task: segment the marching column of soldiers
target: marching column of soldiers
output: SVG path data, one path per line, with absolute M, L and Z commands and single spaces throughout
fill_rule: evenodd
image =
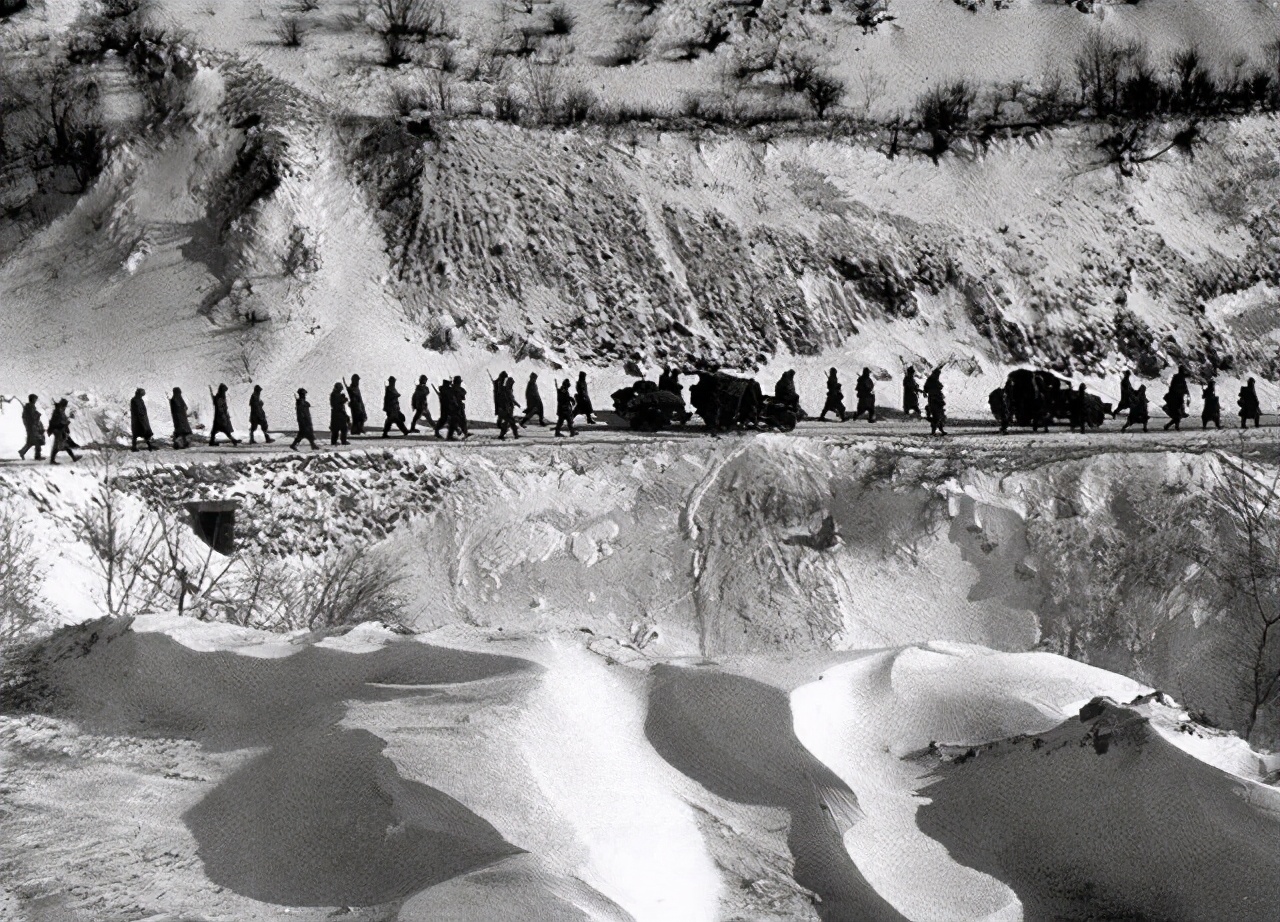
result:
M 422 374 L 411 397 L 412 419 L 407 426 L 394 376 L 389 377 L 384 391 L 382 438 L 389 438 L 394 427 L 405 437 L 419 432 L 418 424 L 424 420 L 436 438 L 454 441 L 470 437 L 462 376 L 444 379 L 436 390 L 440 415 L 433 419 L 429 406 L 431 386 Z M 524 389 L 523 416 L 515 395 L 515 379 L 502 370 L 492 382 L 498 439 L 519 438 L 521 429 L 532 425 L 547 426 L 537 372 L 530 374 Z M 1110 411 L 1111 418 L 1127 413 L 1121 432 L 1137 426 L 1148 432 L 1150 413 L 1146 384 L 1135 387 L 1128 370 L 1120 377 L 1120 400 L 1114 407 L 1103 405 L 1081 385 L 1064 391 L 1070 429 L 1085 432 L 1091 400 Z M 33 393 L 21 409 L 26 439 L 18 454 L 24 461 L 30 450 L 41 461 L 47 436 L 52 439 L 50 464 L 63 452 L 76 461 L 66 397 L 57 401 L 46 427 Z M 920 386 L 914 367 L 907 366 L 902 381 L 902 411 L 905 418 L 929 421 L 931 434 L 946 436 L 946 402 L 941 366 L 934 368 Z M 368 418 L 360 388 L 360 376 L 334 383 L 330 396 L 330 445 L 350 445 L 350 436 L 365 434 Z M 852 415 L 846 409 L 838 368 L 828 370 L 825 399 L 819 422 L 833 412 L 841 422 L 865 417 L 871 424 L 882 418 L 876 400 L 875 381 L 870 368 L 864 367 L 855 384 L 857 403 Z M 567 377 L 555 384 L 555 437 L 577 436 L 579 416 L 590 426 L 597 422 L 585 371 L 580 373 L 575 386 Z M 1024 395 L 1028 401 L 1022 424 L 1047 431 L 1056 414 L 1042 383 L 1043 372 L 1014 372 L 1030 376 Z M 1179 366 L 1163 396 L 1162 407 L 1168 419 L 1163 428 L 1177 431 L 1189 416 L 1190 388 L 1187 369 Z M 138 387 L 129 403 L 131 450 L 157 449 L 144 389 Z M 208 445 L 216 447 L 219 434 L 237 446 L 225 383 L 210 391 L 213 412 Z M 171 443 L 174 449 L 189 449 L 193 435 L 187 402 L 180 388 L 174 387 L 168 401 L 173 431 Z M 291 448 L 296 450 L 303 441 L 319 450 L 306 389 L 298 389 L 295 401 L 297 429 Z M 1261 407 L 1252 376 L 1240 389 L 1236 400 L 1241 428 L 1261 426 Z M 1201 385 L 1201 429 L 1221 428 L 1221 402 L 1212 378 Z M 273 443 L 260 385 L 255 385 L 249 401 L 250 445 L 260 431 L 266 443 Z M 1015 421 L 1008 383 L 992 392 L 990 406 L 1003 434 Z M 801 413 L 794 370 L 788 370 L 778 379 L 772 399 Z M 665 367 L 656 388 L 680 396 L 683 389 L 677 372 Z

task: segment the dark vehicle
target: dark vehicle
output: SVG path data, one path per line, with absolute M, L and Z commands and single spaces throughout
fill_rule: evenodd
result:
M 711 431 L 721 431 L 737 428 L 767 428 L 791 431 L 800 419 L 800 410 L 796 404 L 785 399 L 764 395 L 758 382 L 754 379 L 737 377 L 720 372 L 703 372 L 689 390 L 691 405 Z
M 763 393 L 758 383 L 754 379 L 742 378 L 719 372 L 701 372 L 698 381 L 689 388 L 690 400 L 694 410 L 712 431 L 721 431 L 739 427 L 755 427 L 759 425 L 764 403 Z
M 1020 426 L 1047 426 L 1050 422 L 1071 420 L 1073 403 L 1078 399 L 1070 384 L 1052 373 L 1044 370 L 1017 369 L 1009 373 L 1003 389 L 1007 406 L 1009 424 Z M 1102 401 L 1096 395 L 1086 394 L 1085 420 L 1090 427 L 1096 428 L 1103 423 L 1103 414 L 1110 415 L 1111 405 Z
M 676 424 L 683 425 L 691 419 L 693 414 L 687 410 L 680 395 L 645 379 L 639 379 L 633 385 L 617 390 L 611 394 L 615 413 L 629 422 L 632 429 L 652 431 L 671 427 Z

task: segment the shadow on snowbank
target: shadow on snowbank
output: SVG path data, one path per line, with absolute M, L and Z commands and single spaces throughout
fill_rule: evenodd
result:
M 267 746 L 267 750 L 231 775 L 184 815 L 210 881 L 249 898 L 286 905 L 345 906 L 385 903 L 520 852 L 483 819 L 443 792 L 404 778 L 382 753 L 385 743 L 367 731 L 340 728 L 347 702 L 465 694 L 440 688 L 488 679 L 533 675 L 538 667 L 522 659 L 437 648 L 413 641 L 393 642 L 378 650 L 360 654 L 311 646 L 285 658 L 259 658 L 225 651 L 197 652 L 160 633 L 133 633 L 126 622 L 99 621 L 75 629 L 49 653 L 40 676 L 46 698 L 58 712 L 97 732 L 195 739 L 217 751 Z
M 1179 922 L 1212 919 L 1258 922 L 1275 919 L 1280 901 L 1280 790 L 1229 775 L 1172 745 L 1137 709 L 1101 698 L 1076 717 L 1037 737 L 1021 737 L 969 750 L 937 768 L 935 781 L 921 792 L 929 800 L 917 811 L 918 828 L 945 845 L 954 859 L 1003 881 L 1017 893 L 1028 919 L 1145 919 Z
M 690 668 L 658 666 L 652 670 L 653 681 L 645 730 L 649 742 L 671 765 L 719 796 L 738 803 L 782 808 L 790 814 L 788 842 L 795 863 L 795 881 L 822 897 L 817 911 L 826 922 L 900 920 L 904 918 L 875 892 L 853 863 L 843 844 L 843 834 L 860 817 L 855 793 L 805 749 L 795 737 L 789 698 L 779 689 L 739 676 Z

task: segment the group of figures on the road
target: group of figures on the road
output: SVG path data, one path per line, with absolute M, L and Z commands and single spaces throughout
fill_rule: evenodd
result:
M 612 394 L 615 412 L 634 428 L 654 430 L 687 423 L 696 412 L 713 432 L 739 428 L 792 430 L 804 417 L 792 369 L 781 376 L 771 396 L 765 395 L 757 381 L 716 371 L 702 371 L 688 390 L 692 412 L 686 410 L 680 372 L 667 367 L 655 382 L 642 378 Z M 1074 389 L 1049 371 L 1021 369 L 1010 372 L 1003 386 L 991 392 L 988 405 L 1003 434 L 1012 426 L 1030 426 L 1033 432 L 1064 419 L 1081 432 L 1127 412 L 1123 431 L 1138 424 L 1147 432 L 1149 411 L 1146 385 L 1134 387 L 1128 370 L 1120 378 L 1120 401 L 1114 408 L 1081 385 Z M 407 422 L 394 376 L 389 378 L 383 392 L 383 439 L 396 429 L 404 436 L 419 432 L 423 421 L 438 439 L 469 438 L 465 388 L 461 376 L 445 379 L 434 389 L 422 374 L 409 400 L 413 416 Z M 523 413 L 518 420 L 515 379 L 503 371 L 491 382 L 499 439 L 515 438 L 536 419 L 539 426 L 548 426 L 536 371 L 525 384 Z M 24 459 L 31 449 L 40 461 L 47 436 L 52 437 L 51 465 L 62 451 L 76 461 L 66 397 L 57 401 L 46 428 L 34 395 L 30 395 L 21 412 L 27 440 L 18 454 Z M 946 399 L 939 365 L 919 384 L 914 367 L 907 368 L 902 381 L 902 413 L 907 417 L 929 421 L 931 434 L 946 435 Z M 349 436 L 366 434 L 368 419 L 358 373 L 335 384 L 329 394 L 329 434 L 331 445 L 349 445 Z M 840 421 L 883 418 L 876 400 L 876 384 L 870 368 L 863 369 L 855 385 L 856 405 L 852 414 L 846 408 L 838 370 L 832 367 L 827 375 L 825 403 L 817 419 L 824 422 L 831 413 Z M 557 383 L 555 436 L 577 435 L 577 417 L 593 425 L 597 420 L 584 371 L 573 387 L 567 378 Z M 1189 415 L 1190 390 L 1186 368 L 1179 367 L 1164 397 L 1165 429 L 1177 429 Z M 130 403 L 131 450 L 156 448 L 144 389 L 138 387 Z M 217 446 L 219 434 L 237 446 L 225 383 L 210 393 L 214 413 L 208 445 Z M 190 448 L 193 431 L 182 389 L 174 387 L 168 401 L 173 428 L 172 444 L 175 449 Z M 296 432 L 291 447 L 295 449 L 304 441 L 318 449 L 307 389 L 299 388 L 295 398 Z M 1261 410 L 1253 378 L 1249 378 L 1236 399 L 1242 427 L 1260 426 Z M 266 443 L 273 442 L 259 384 L 249 400 L 249 444 L 260 431 Z M 1221 406 L 1212 378 L 1202 385 L 1201 427 L 1221 426 Z M 433 389 L 439 404 L 438 416 L 433 418 L 428 401 Z

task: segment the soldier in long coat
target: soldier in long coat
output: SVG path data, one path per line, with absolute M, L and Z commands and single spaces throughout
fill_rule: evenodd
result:
M 869 368 L 864 368 L 855 385 L 855 391 L 857 398 L 857 406 L 851 419 L 856 419 L 865 412 L 867 416 L 868 421 L 874 423 L 876 419 L 876 411 L 874 382 Z
M 525 412 L 521 421 L 522 425 L 527 426 L 536 414 L 540 426 L 547 426 L 544 414 L 544 407 L 537 381 L 537 372 L 531 372 L 525 390 Z
M 594 414 L 593 406 L 588 389 L 586 372 L 582 371 L 579 375 L 576 386 L 575 397 L 575 414 L 583 415 L 587 424 L 595 425 L 596 421 Z
M 145 441 L 148 450 L 156 450 L 153 441 L 153 433 L 145 400 L 145 389 L 137 388 L 130 404 L 131 436 L 131 450 L 135 452 L 138 450 L 137 440 L 141 439 Z
M 382 408 L 385 415 L 385 419 L 382 437 L 387 438 L 393 425 L 400 429 L 401 433 L 405 436 L 409 434 L 405 422 L 405 417 L 399 405 L 400 395 L 395 385 L 396 378 L 390 376 L 385 388 Z
M 903 413 L 907 416 L 915 416 L 918 420 L 921 416 L 921 410 L 919 401 L 920 387 L 917 381 L 914 366 L 908 366 L 903 379 Z
M 1216 391 L 1216 383 L 1211 379 L 1202 387 L 1202 400 L 1203 404 L 1201 416 L 1202 422 L 1202 429 L 1207 429 L 1208 424 L 1212 422 L 1216 428 L 1221 429 L 1220 408 L 1220 401 Z
M 69 418 L 66 407 L 69 401 L 65 398 L 56 401 L 47 430 L 53 441 L 50 457 L 50 464 L 57 465 L 56 457 L 60 451 L 65 451 L 70 457 L 73 462 L 78 460 L 73 452 Z
M 190 447 L 190 441 L 193 434 L 188 415 L 188 408 L 180 388 L 174 387 L 168 402 L 173 426 L 172 442 L 175 449 L 186 449 Z
M 233 428 L 229 413 L 227 387 L 224 382 L 219 387 L 213 398 L 214 410 L 214 418 L 209 442 L 210 446 L 215 445 L 217 434 L 225 434 L 233 445 L 239 445 L 241 441 L 233 436 Z
M 420 378 L 411 397 L 411 408 L 415 412 L 409 427 L 409 433 L 419 432 L 418 425 L 419 420 L 425 419 L 428 425 L 434 427 L 434 423 L 428 405 L 429 388 L 427 377 L 424 373 Z
M 290 448 L 296 450 L 300 442 L 304 440 L 308 441 L 313 450 L 318 450 L 319 447 L 316 442 L 312 417 L 309 402 L 306 398 L 307 392 L 304 388 L 298 389 L 295 403 L 296 417 L 298 429 Z
M 349 445 L 348 439 L 351 421 L 347 411 L 348 397 L 343 388 L 342 383 L 337 382 L 330 394 L 330 427 L 331 445 Z
M 1112 413 L 1112 419 L 1116 418 L 1121 412 L 1131 408 L 1134 390 L 1131 380 L 1131 371 L 1125 370 L 1121 377 L 1120 386 L 1120 398 L 1118 403 Z
M 567 425 L 570 436 L 576 436 L 577 432 L 574 423 L 574 418 L 576 414 L 575 400 L 570 391 L 570 381 L 566 378 L 557 389 L 557 422 L 554 435 L 558 437 L 563 437 L 562 428 Z
M 26 436 L 24 445 L 19 451 L 20 458 L 24 460 L 28 450 L 34 449 L 35 460 L 42 460 L 43 447 L 46 441 L 45 431 L 41 415 L 37 406 L 38 395 L 31 394 L 22 409 L 22 420 Z
M 832 412 L 837 413 L 841 422 L 847 420 L 847 413 L 843 399 L 842 387 L 839 381 L 837 369 L 831 368 L 828 372 L 826 401 L 818 420 L 825 420 L 827 413 Z
M 352 374 L 350 385 L 346 387 L 350 402 L 351 423 L 350 428 L 351 434 L 359 435 L 364 434 L 368 417 L 360 389 L 360 374 Z
M 268 421 L 262 399 L 262 389 L 261 385 L 255 385 L 250 400 L 250 422 L 249 443 L 254 445 L 254 435 L 256 430 L 261 429 L 264 439 L 268 443 L 274 442 L 268 431 Z
M 1131 425 L 1141 424 L 1144 432 L 1148 432 L 1149 414 L 1148 400 L 1146 386 L 1143 385 L 1133 392 L 1126 422 L 1122 427 L 1121 431 L 1126 431 Z
M 946 419 L 945 409 L 946 405 L 944 390 L 940 377 L 941 367 L 934 369 L 926 379 L 923 389 L 926 399 L 926 410 L 925 415 L 931 425 L 931 434 L 947 435 L 944 428 Z
M 1256 383 L 1254 377 L 1250 377 L 1245 385 L 1241 387 L 1237 401 L 1242 428 L 1248 428 L 1249 419 L 1253 421 L 1255 428 L 1260 427 L 1261 410 L 1259 399 L 1256 392 Z
M 1170 420 L 1163 426 L 1164 430 L 1172 428 L 1180 431 L 1180 421 L 1187 417 L 1186 402 L 1189 397 L 1189 390 L 1185 368 L 1180 366 L 1170 382 L 1170 386 L 1163 399 L 1163 407 Z

